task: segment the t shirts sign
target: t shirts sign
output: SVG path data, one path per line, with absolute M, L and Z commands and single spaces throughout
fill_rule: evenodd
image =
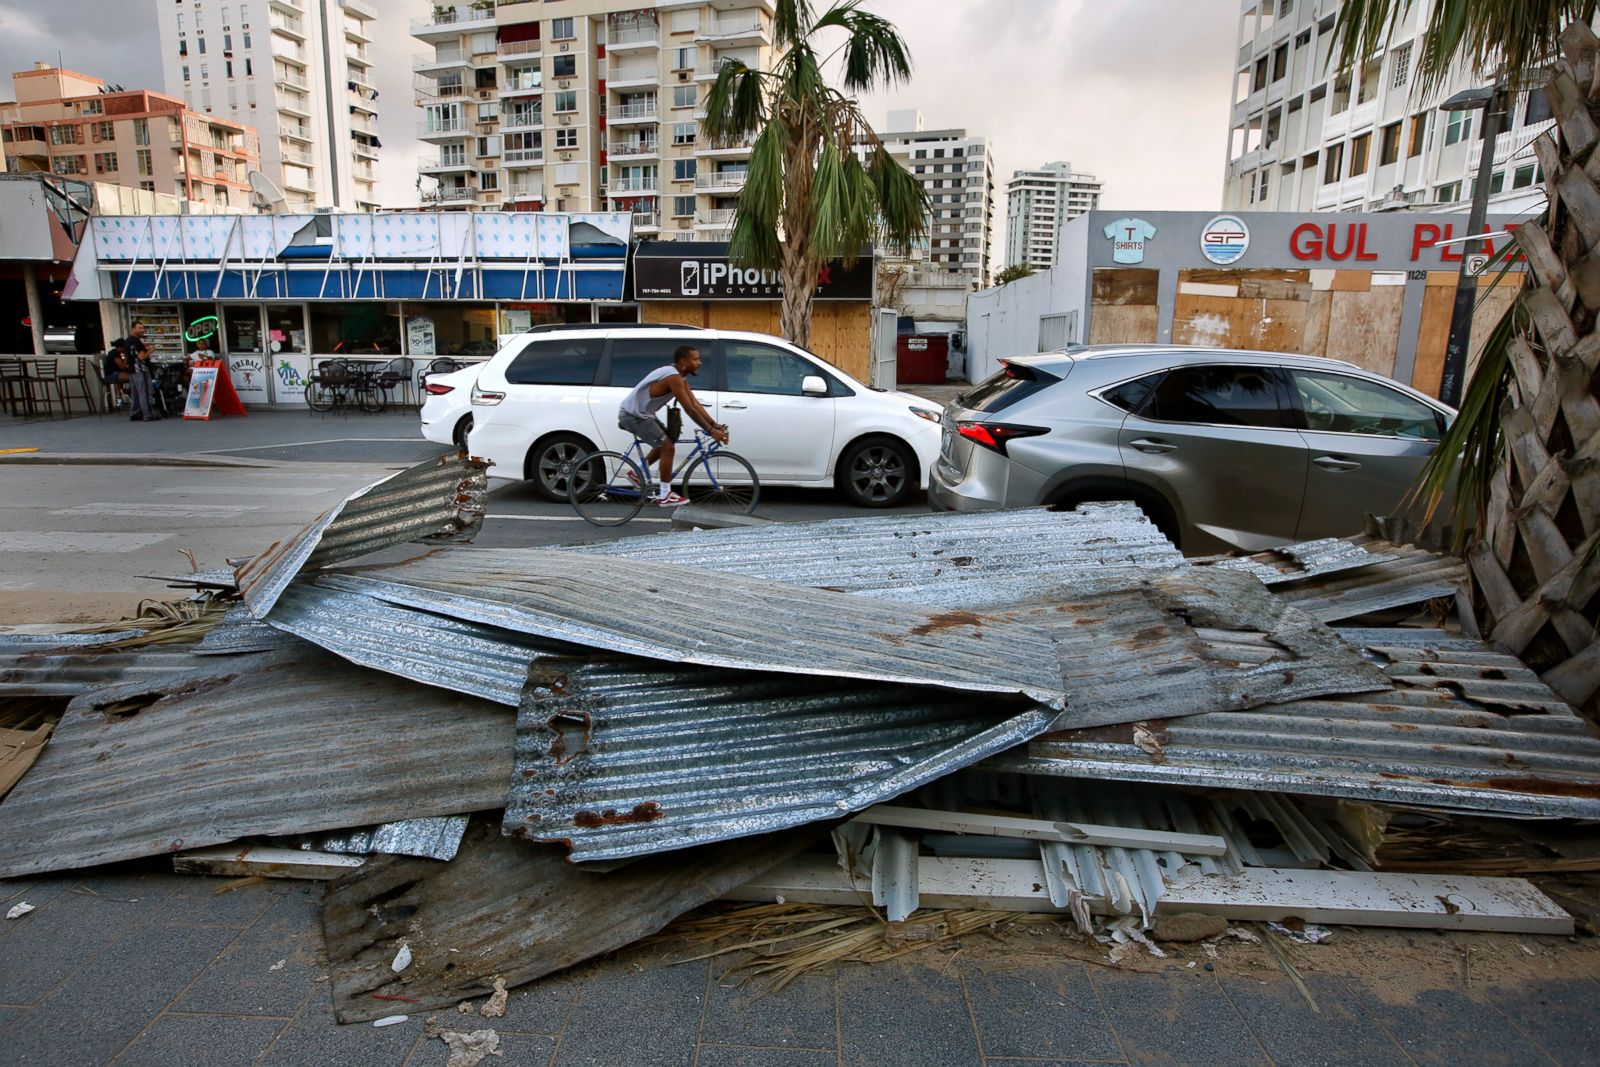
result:
M 1144 219 L 1128 217 L 1115 220 L 1104 227 L 1103 235 L 1113 243 L 1112 261 L 1118 264 L 1137 264 L 1144 261 L 1145 241 L 1156 236 L 1157 228 Z

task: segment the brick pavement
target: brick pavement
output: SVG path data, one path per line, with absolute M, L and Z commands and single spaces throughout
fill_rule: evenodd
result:
M 1340 952 L 1323 945 L 1293 949 L 1318 1011 L 1251 945 L 1224 953 L 1209 973 L 1193 946 L 1177 947 L 1173 958 L 1120 969 L 1074 958 L 1062 933 L 1048 928 L 975 939 L 871 967 L 849 963 L 807 976 L 779 994 L 723 986 L 717 960 L 665 966 L 658 945 L 631 950 L 514 991 L 504 1019 L 442 1013 L 458 1029 L 491 1027 L 501 1034 L 502 1064 L 710 1067 L 1041 1067 L 1071 1063 L 1164 1064 L 1600 1064 L 1600 1013 L 1593 1011 L 1600 946 L 1558 939 L 1339 930 Z M 334 1024 L 317 919 L 318 884 L 261 882 L 218 893 L 225 880 L 171 875 L 153 861 L 94 876 L 33 879 L 0 884 L 0 912 L 24 898 L 38 909 L 18 921 L 0 921 L 0 1065 L 444 1065 L 444 1044 L 423 1037 L 424 1014 L 389 1028 Z

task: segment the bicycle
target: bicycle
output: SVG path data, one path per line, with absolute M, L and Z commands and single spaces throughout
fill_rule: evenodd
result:
M 307 406 L 314 412 L 325 413 L 354 407 L 369 414 L 383 411 L 387 403 L 378 375 L 345 360 L 326 360 L 309 375 L 305 389 Z
M 589 453 L 574 462 L 568 477 L 568 499 L 579 515 L 596 526 L 620 526 L 631 520 L 643 508 L 652 483 L 645 460 L 647 449 L 636 437 L 626 453 L 606 449 Z M 698 429 L 694 435 L 694 446 L 671 476 L 676 484 L 681 475 L 684 495 L 700 508 L 727 514 L 750 514 L 760 498 L 760 482 L 752 465 L 741 456 L 723 449 L 713 438 Z

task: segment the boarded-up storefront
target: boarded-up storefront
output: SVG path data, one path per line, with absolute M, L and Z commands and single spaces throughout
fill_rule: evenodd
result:
M 1466 228 L 1465 217 L 1410 214 L 1353 215 L 1122 213 L 1101 211 L 1073 220 L 1062 230 L 1062 257 L 1048 285 L 1035 282 L 1008 297 L 1009 286 L 977 294 L 969 301 L 969 334 L 976 369 L 992 369 L 998 357 L 1027 352 L 1038 320 L 1082 310 L 1083 330 L 1067 341 L 1103 344 L 1155 342 L 1315 355 L 1347 361 L 1437 396 Z M 1481 276 L 1469 354 L 1473 366 L 1487 336 L 1522 283 L 1520 263 L 1504 274 L 1496 261 Z M 1508 219 L 1490 219 L 1492 253 L 1505 248 Z M 994 322 L 1007 323 L 1008 333 L 986 328 Z
M 634 290 L 639 303 L 641 321 L 756 332 L 781 336 L 781 285 L 774 273 L 741 269 L 728 262 L 725 243 L 649 242 L 640 245 L 634 260 Z M 818 356 L 861 381 L 871 381 L 871 309 L 873 261 L 869 253 L 847 267 L 837 261 L 824 270 L 817 287 L 809 349 Z

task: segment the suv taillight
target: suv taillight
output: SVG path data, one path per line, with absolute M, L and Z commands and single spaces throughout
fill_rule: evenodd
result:
M 429 382 L 424 385 L 424 391 L 430 395 L 445 395 L 454 391 L 454 387 L 447 385 L 437 384 Z
M 1019 438 L 1043 435 L 1049 432 L 1048 428 L 1013 424 L 962 421 L 956 423 L 956 431 L 959 435 L 1005 456 L 1007 443 L 1012 440 Z
M 475 381 L 473 386 L 470 401 L 471 405 L 478 406 L 495 406 L 505 399 L 507 393 L 483 390 Z

